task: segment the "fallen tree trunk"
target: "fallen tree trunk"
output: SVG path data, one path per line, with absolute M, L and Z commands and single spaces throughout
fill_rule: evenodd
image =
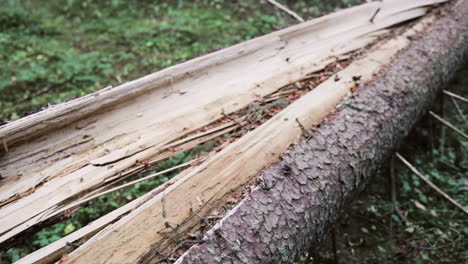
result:
M 414 37 L 432 23 L 434 17 L 430 16 L 424 19 L 403 33 L 365 52 L 363 56 L 316 87 L 259 127 L 247 134 L 212 157 L 124 218 L 100 232 L 71 254 L 69 260 L 72 263 L 102 262 L 107 261 L 114 263 L 151 263 L 163 260 L 179 246 L 185 234 L 196 234 L 204 217 L 209 215 L 212 210 L 221 207 L 237 190 L 251 181 L 266 167 L 277 161 L 280 154 L 303 133 L 302 129 L 318 123 L 340 103 L 344 97 L 355 89 L 359 83 L 371 81 L 374 75 L 383 67 L 390 63 L 397 52 L 405 48 L 410 42 L 409 38 Z
M 339 56 L 364 47 L 375 40 L 375 32 L 389 26 L 422 16 L 428 11 L 426 7 L 447 0 L 422 0 L 414 1 L 395 0 L 381 3 L 375 2 L 356 7 L 297 25 L 167 69 L 112 89 L 103 90 L 76 100 L 59 105 L 0 127 L 0 140 L 3 146 L 0 151 L 0 244 L 32 226 L 36 225 L 60 213 L 76 199 L 83 199 L 89 193 L 101 188 L 108 188 L 109 183 L 123 179 L 133 173 L 134 165 L 139 161 L 160 162 L 175 141 L 186 138 L 192 132 L 244 107 L 290 83 L 301 79 L 335 61 Z M 377 9 L 381 10 L 371 22 L 370 19 Z
M 76 263 L 101 262 L 129 263 L 162 261 L 165 255 L 176 247 L 181 235 L 185 235 L 202 223 L 202 218 L 214 208 L 222 204 L 240 187 L 256 177 L 263 168 L 276 161 L 281 153 L 303 133 L 301 126 L 309 127 L 318 122 L 338 104 L 346 94 L 355 89 L 362 82 L 369 82 L 378 71 L 390 63 L 393 56 L 418 36 L 419 29 L 389 41 L 377 48 L 376 52 L 354 63 L 295 102 L 270 120 L 196 167 L 184 172 L 164 188 L 158 189 L 101 219 L 81 230 L 24 259 L 22 263 L 47 262 L 56 259 L 58 255 L 69 251 L 68 242 L 78 241 L 84 237 L 94 236 L 69 256 L 68 261 Z M 84 118 L 58 110 L 58 117 L 65 114 L 68 125 L 47 138 L 46 142 L 61 145 L 54 140 L 59 135 L 67 135 L 67 142 L 73 142 L 75 135 L 92 135 L 94 139 L 85 138 L 82 152 L 62 160 L 61 148 L 51 147 L 56 163 L 40 172 L 33 171 L 21 176 L 22 180 L 15 179 L 15 152 L 26 153 L 33 145 L 18 146 L 5 156 L 8 185 L 1 186 L 5 190 L 13 186 L 20 188 L 0 194 L 5 206 L 0 211 L 5 214 L 0 217 L 0 241 L 6 241 L 26 229 L 75 206 L 95 193 L 104 190 L 111 180 L 125 178 L 135 170 L 134 161 L 149 159 L 153 163 L 174 153 L 172 146 L 188 148 L 197 144 L 194 140 L 212 137 L 241 125 L 235 120 L 224 124 L 210 132 L 190 133 L 209 122 L 254 100 L 259 95 L 249 89 L 256 86 L 249 83 L 241 96 L 218 103 L 216 97 L 210 95 L 208 103 L 203 102 L 197 107 L 183 106 L 178 121 L 189 120 L 189 116 L 197 117 L 200 122 L 190 122 L 189 127 L 164 115 L 163 107 L 152 109 L 156 97 L 166 106 L 172 103 L 183 104 L 198 97 L 182 92 L 176 95 L 184 98 L 165 100 L 167 92 L 171 93 L 183 87 L 194 93 L 199 88 L 188 82 L 170 78 L 162 83 L 150 76 L 134 83 L 136 93 L 153 91 L 154 97 L 140 96 L 139 100 L 133 100 L 132 92 L 127 98 L 131 100 L 123 104 L 118 112 L 98 111 L 93 107 L 88 109 L 90 97 L 85 102 L 84 109 L 97 111 L 98 116 L 86 117 L 85 121 L 73 122 L 74 118 Z M 332 32 L 327 29 L 327 18 L 286 30 L 288 34 L 272 34 L 288 38 L 283 47 L 266 43 L 261 39 L 260 46 L 237 58 L 234 54 L 225 65 L 216 64 L 226 62 L 214 60 L 212 67 L 226 75 L 233 67 L 245 73 L 242 62 L 262 63 L 271 68 L 271 62 L 286 63 L 291 72 L 280 64 L 265 77 L 257 72 L 240 81 L 251 81 L 250 77 L 268 81 L 269 85 L 262 86 L 262 94 L 273 91 L 311 71 L 319 70 L 337 59 L 330 59 L 331 54 L 340 55 L 362 47 L 374 41 L 377 36 L 368 33 L 395 23 L 424 15 L 427 9 L 423 6 L 444 1 L 424 0 L 410 2 L 396 0 L 383 3 L 373 3 L 327 17 L 339 19 L 341 25 L 332 27 Z M 11 132 L 25 124 L 30 125 L 33 132 L 41 134 L 48 129 L 56 129 L 58 124 L 42 122 L 40 118 L 56 120 L 56 114 L 39 116 L 35 123 L 21 122 L 2 131 L 18 145 L 29 137 L 22 138 Z M 143 116 L 152 123 L 136 122 L 138 126 L 126 125 L 116 134 L 108 135 L 107 126 L 116 126 L 124 118 L 137 119 Z M 345 24 L 361 13 L 367 15 L 354 27 Z M 122 98 L 113 99 L 111 89 L 109 98 L 105 97 L 104 104 L 117 104 Z M 177 133 L 158 138 L 161 133 L 169 133 L 173 126 L 177 128 Z M 160 123 L 168 125 L 155 133 L 151 128 Z M 300 57 L 309 54 L 303 49 L 310 48 L 311 44 L 319 45 L 318 49 L 312 48 L 310 56 Z M 217 79 L 213 80 L 198 76 L 203 80 L 215 86 Z M 316 33 L 320 36 L 318 42 L 307 40 Z M 432 19 L 424 19 L 422 30 L 431 23 Z M 47 163 L 47 159 L 41 158 L 44 153 L 38 153 L 38 161 Z M 341 106 L 354 107 L 347 98 Z M 298 55 L 296 45 L 301 45 L 302 55 Z M 343 33 L 350 42 L 343 44 Z M 35 188 L 39 188 L 29 195 L 28 188 Z M 271 184 L 266 179 L 264 187 L 268 189 Z M 163 114 L 156 119 L 151 119 L 156 113 Z M 26 160 L 19 156 L 20 164 L 25 164 Z M 132 140 L 138 140 L 135 144 L 124 145 Z M 317 59 L 320 63 L 311 63 L 310 58 Z M 332 34 L 322 39 L 323 32 Z M 41 140 L 34 140 L 35 145 L 41 145 Z M 220 97 L 224 92 L 214 89 Z M 321 54 L 316 51 L 326 51 L 330 53 Z M 233 107 L 223 108 L 226 103 Z M 297 59 L 297 64 L 288 65 Z M 60 166 L 67 165 L 66 171 Z M 142 131 L 136 129 L 141 124 Z M 265 38 L 272 41 L 276 38 Z
M 385 43 L 366 53 L 366 55 L 318 86 L 310 94 L 305 95 L 267 122 L 198 167 L 170 187 L 118 222 L 102 231 L 71 254 L 68 260 L 72 263 L 84 263 L 95 261 L 99 262 L 108 261 L 114 263 L 150 263 L 162 260 L 182 242 L 184 236 L 198 229 L 203 217 L 207 216 L 213 208 L 221 207 L 231 192 L 250 181 L 267 165 L 272 163 L 282 151 L 302 133 L 296 122 L 301 123 L 306 127 L 310 127 L 321 120 L 323 116 L 333 110 L 336 104 L 360 82 L 370 82 L 378 71 L 390 64 L 394 55 L 410 43 L 409 39 L 417 38 L 419 29 L 425 33 L 433 18 L 429 17 L 416 25 L 414 29 Z M 348 98 L 343 105 L 351 104 Z
M 173 67 L 112 89 L 107 89 L 46 110 L 0 127 L 0 140 L 4 147 L 0 152 L 0 222 L 0 243 L 7 244 L 9 240 L 32 227 L 63 213 L 81 201 L 146 168 L 138 163 L 144 161 L 148 164 L 155 164 L 168 157 L 196 145 L 194 141 L 186 142 L 193 132 L 276 91 L 283 86 L 306 77 L 312 72 L 322 69 L 344 54 L 363 48 L 374 41 L 383 28 L 425 15 L 430 5 L 441 3 L 446 0 L 419 0 L 415 1 L 394 0 L 382 2 L 372 2 L 291 27 Z M 249 172 L 249 177 L 258 172 L 258 167 Z M 284 148 L 276 150 L 276 157 Z M 342 95 L 335 95 L 335 102 Z M 318 116 L 326 110 L 320 109 Z
M 398 145 L 409 132 L 418 119 L 426 113 L 437 95 L 466 60 L 468 55 L 468 0 L 460 1 L 422 34 L 385 69 L 372 81 L 362 86 L 351 101 L 329 121 L 321 125 L 311 139 L 303 139 L 285 154 L 282 161 L 262 173 L 262 183 L 243 201 L 211 230 L 202 243 L 193 247 L 180 258 L 176 263 L 291 263 L 310 247 L 316 246 L 323 240 L 329 229 L 342 211 L 357 192 L 363 190 L 366 183 L 384 161 L 388 159 Z

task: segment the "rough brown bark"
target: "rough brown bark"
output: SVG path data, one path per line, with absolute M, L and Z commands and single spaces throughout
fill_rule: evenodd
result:
M 385 69 L 370 83 L 363 86 L 355 95 L 354 99 L 330 121 L 322 124 L 310 140 L 303 139 L 284 154 L 281 162 L 268 169 L 261 175 L 262 183 L 240 204 L 205 236 L 204 242 L 193 247 L 180 258 L 177 263 L 290 263 L 310 247 L 318 245 L 340 213 L 358 192 L 363 190 L 367 181 L 391 154 L 417 121 L 427 112 L 437 95 L 467 58 L 468 52 L 468 1 L 459 1 L 456 5 L 444 13 L 438 21 L 395 58 L 394 64 Z

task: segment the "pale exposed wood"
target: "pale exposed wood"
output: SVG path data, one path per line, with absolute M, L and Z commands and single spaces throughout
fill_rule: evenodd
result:
M 193 160 L 182 164 L 178 165 L 162 171 L 152 174 L 136 180 L 132 181 L 104 191 L 98 193 L 86 198 L 82 200 L 80 200 L 67 206 L 66 208 L 62 208 L 61 211 L 64 211 L 85 203 L 86 203 L 106 194 L 108 194 L 136 184 L 165 174 L 169 172 L 171 172 L 177 169 L 185 167 L 192 164 L 198 160 Z
M 172 143 L 168 147 L 168 151 L 160 153 L 160 154 L 152 159 L 150 164 L 159 162 L 176 154 L 192 148 L 203 143 L 235 130 L 239 126 L 236 126 L 231 122 L 201 133 L 199 133 L 185 139 Z M 97 197 L 137 183 L 168 172 L 181 167 L 184 167 L 195 162 L 199 162 L 200 160 L 191 161 L 145 177 L 133 181 L 122 185 L 117 186 L 109 189 L 109 186 L 105 185 L 97 189 L 86 196 L 82 199 L 56 210 L 54 213 L 49 215 L 48 217 L 52 217 L 59 215 L 65 211 L 96 198 Z M 130 171 L 126 171 L 128 176 L 135 175 Z M 119 178 L 120 181 L 126 178 L 124 175 Z M 114 185 L 113 181 L 110 185 Z M 177 148 L 174 150 L 171 148 Z M 145 165 L 141 166 L 145 168 Z
M 16 203 L 9 204 L 0 209 L 3 217 L 0 221 L 3 225 L 0 225 L 0 230 L 12 230 L 0 237 L 0 242 L 34 224 L 46 219 L 59 209 L 51 204 L 58 204 L 66 199 L 94 186 L 98 186 L 105 179 L 117 177 L 123 171 L 134 164 L 136 160 L 145 160 L 152 159 L 165 149 L 165 145 L 157 145 L 149 148 L 143 148 L 143 151 L 137 153 L 130 158 L 120 160 L 119 158 L 114 159 L 119 161 L 112 164 L 112 167 L 108 166 L 94 166 L 100 163 L 104 165 L 108 163 L 100 160 L 90 160 L 92 157 L 92 153 L 84 153 L 83 157 L 93 163 L 70 173 L 65 177 L 55 177 L 43 185 L 33 193 L 20 199 Z M 69 164 L 69 160 L 61 160 L 53 166 L 46 168 L 45 175 L 48 175 L 50 170 L 59 169 L 61 173 L 65 164 Z M 21 180 L 21 187 L 28 182 L 22 181 Z M 15 195 L 14 189 L 9 192 Z M 366 44 L 372 39 L 366 39 Z M 38 173 L 34 175 L 40 176 L 42 174 Z M 6 190 L 7 185 L 3 185 L 0 189 L 4 186 Z M 36 215 L 31 217 L 31 213 Z M 163 137 L 168 135 L 159 135 Z
M 171 143 L 167 146 L 167 150 L 161 152 L 157 155 L 151 158 L 149 163 L 151 164 L 159 162 L 176 154 L 192 148 L 198 145 L 235 130 L 238 126 L 231 122 L 219 126 L 204 132 L 199 133 L 175 142 Z M 106 184 L 83 197 L 83 199 L 76 202 L 71 202 L 70 204 L 61 206 L 56 208 L 52 211 L 47 211 L 46 215 L 36 216 L 30 219 L 23 224 L 22 227 L 26 227 L 40 221 L 41 219 L 54 217 L 68 210 L 73 208 L 82 203 L 90 198 L 108 190 L 111 185 L 115 184 L 112 178 L 108 178 L 109 184 Z M 120 181 L 139 172 L 141 168 L 145 168 L 145 164 L 137 167 L 129 169 L 123 174 L 118 176 L 118 180 Z
M 141 205 L 183 177 L 194 168 L 188 168 L 183 171 L 162 185 L 142 196 L 119 208 L 103 216 L 84 227 L 63 238 L 44 247 L 30 254 L 16 262 L 16 264 L 23 263 L 51 263 L 58 259 L 62 254 L 71 252 L 74 249 L 67 245 L 77 242 L 82 242 L 88 239 L 108 225 L 113 223 L 123 216 Z
M 423 175 L 420 172 L 398 153 L 395 153 L 396 157 L 406 166 L 416 175 L 421 179 L 434 190 L 441 195 L 448 201 L 455 206 L 461 210 L 467 215 L 468 215 L 468 210 L 463 207 L 463 206 L 453 199 L 447 194 L 438 187 Z
M 16 264 L 25 264 L 38 263 L 36 264 L 54 263 L 63 254 L 71 252 L 73 248 L 69 246 L 76 242 L 80 241 L 84 237 L 93 235 L 106 226 L 110 224 L 127 213 L 133 208 L 137 206 L 138 202 L 139 201 L 135 200 L 134 201 L 117 209 L 106 215 L 96 220 L 77 231 L 32 253 L 17 261 Z M 150 197 L 149 193 L 144 197 Z
M 381 29 L 425 14 L 426 9 L 416 7 L 444 1 L 411 1 L 394 0 L 380 3 L 371 3 L 298 25 L 168 69 L 112 89 L 108 89 L 55 107 L 9 124 L 0 128 L 0 137 L 9 151 L 0 158 L 0 173 L 6 178 L 0 187 L 0 202 L 12 201 L 0 208 L 0 242 L 12 237 L 27 228 L 56 214 L 70 198 L 99 187 L 106 182 L 117 178 L 138 161 L 152 159 L 164 152 L 173 141 L 221 117 L 223 112 L 230 113 L 243 107 L 259 97 L 269 94 L 282 86 L 300 79 L 331 62 L 329 58 L 364 47 L 376 38 L 371 33 Z M 276 156 L 283 150 L 277 146 L 293 139 L 289 137 L 270 145 L 279 149 Z M 369 18 L 377 7 L 382 9 L 370 23 Z M 259 145 L 246 152 L 252 154 L 260 151 Z M 251 177 L 253 171 L 248 171 L 242 176 Z M 30 142 L 22 145 L 15 144 L 26 140 Z M 233 185 L 238 187 L 244 177 Z M 317 110 L 322 114 L 330 109 Z M 271 139 L 274 133 L 264 136 Z M 194 181 L 201 179 L 194 176 Z
M 159 194 L 129 214 L 113 225 L 103 230 L 70 255 L 69 263 L 105 262 L 110 263 L 134 263 L 141 259 L 147 251 L 156 250 L 161 253 L 169 253 L 171 244 L 166 235 L 173 230 L 167 227 L 167 223 L 177 228 L 178 232 L 189 231 L 191 226 L 196 226 L 200 219 L 194 216 L 194 211 L 201 215 L 218 206 L 224 202 L 228 194 L 249 181 L 265 167 L 271 165 L 285 149 L 301 135 L 302 131 L 296 122 L 297 118 L 305 127 L 309 127 L 318 122 L 337 105 L 356 84 L 353 77 L 360 75 L 362 83 L 371 80 L 374 74 L 379 71 L 382 66 L 390 62 L 393 56 L 399 51 L 407 46 L 409 42 L 407 36 L 416 33 L 411 31 L 406 34 L 384 44 L 364 58 L 354 62 L 347 68 L 338 73 L 339 80 L 335 81 L 333 77 L 323 83 L 252 132 L 243 137 L 220 152 Z M 424 27 L 420 23 L 417 28 Z
M 177 178 L 182 176 L 190 170 L 186 170 L 175 177 L 165 184 L 150 192 L 117 209 L 98 219 L 92 222 L 86 226 L 61 239 L 46 246 L 30 254 L 16 262 L 16 264 L 45 263 L 51 263 L 57 260 L 62 254 L 71 252 L 74 249 L 67 246 L 69 245 L 90 237 L 106 226 L 114 222 L 132 210 L 136 208 L 171 184 L 175 182 Z
M 239 109 L 258 97 L 268 94 L 286 84 L 298 80 L 329 62 L 331 57 L 361 48 L 373 41 L 374 37 L 367 34 L 400 22 L 423 15 L 427 11 L 401 1 L 392 1 L 381 3 L 372 3 L 334 14 L 271 34 L 255 41 L 242 44 L 228 50 L 236 54 L 226 53 L 223 61 L 204 67 L 208 62 L 201 58 L 195 60 L 200 64 L 188 75 L 184 75 L 187 65 L 169 69 L 107 91 L 110 95 L 102 103 L 113 97 L 117 91 L 130 94 L 126 101 L 63 128 L 11 149 L 0 160 L 2 176 L 6 177 L 0 189 L 0 201 L 13 201 L 0 208 L 0 243 L 25 229 L 46 219 L 63 207 L 63 202 L 99 186 L 104 182 L 115 178 L 138 161 L 150 159 L 162 151 L 168 143 L 221 117 L 224 110 L 228 113 Z M 382 10 L 372 23 L 368 22 L 370 13 L 377 4 Z M 3 130 L 13 131 L 19 127 L 12 123 Z M 139 88 L 149 93 L 133 98 Z M 424 5 L 435 1 L 415 1 Z M 174 70 L 174 76 L 163 75 Z M 33 128 L 30 134 L 37 134 Z M 236 78 L 231 78 L 235 72 Z M 164 82 L 161 77 L 167 77 Z
M 127 101 L 118 108 L 82 120 L 73 127 L 67 127 L 52 134 L 45 138 L 40 138 L 23 146 L 17 147 L 15 151 L 11 151 L 0 160 L 0 172 L 5 179 L 0 189 L 0 201 L 6 200 L 18 193 L 26 192 L 41 183 L 84 167 L 92 160 L 94 164 L 107 164 L 134 154 L 148 148 L 157 148 L 167 142 L 183 135 L 220 117 L 221 107 L 227 113 L 241 108 L 255 98 L 269 93 L 286 83 L 324 66 L 319 62 L 336 51 L 321 55 L 309 54 L 309 63 L 297 65 L 291 75 L 282 73 L 282 77 L 274 77 L 282 72 L 271 68 L 284 69 L 292 69 L 285 57 L 298 46 L 293 43 L 285 44 L 289 39 L 301 39 L 293 36 L 283 38 L 276 33 L 276 37 L 269 39 L 268 45 L 256 53 L 252 51 L 236 60 L 231 60 L 215 68 L 216 76 L 211 77 L 209 72 L 203 72 L 198 76 L 191 74 L 192 79 L 173 83 L 173 89 L 179 90 L 185 94 L 164 98 L 171 88 L 162 86 L 151 94 Z M 230 83 L 225 84 L 231 77 L 233 69 L 239 68 L 238 64 L 242 64 L 241 69 L 247 69 Z M 136 81 L 137 84 L 144 81 L 156 86 L 159 79 L 148 76 Z M 136 89 L 130 82 L 126 87 L 120 89 L 122 93 Z M 51 166 L 47 163 L 51 158 L 60 160 Z M 362 41 L 353 48 L 365 46 L 366 41 Z M 171 107 L 179 110 L 168 113 L 166 109 Z M 265 72 L 248 68 L 248 64 L 257 69 L 265 69 Z M 315 49 L 322 52 L 328 46 L 324 46 Z M 323 26 L 319 25 L 318 29 L 311 32 L 318 33 Z M 342 48 L 342 53 L 348 52 L 349 48 Z M 283 48 L 284 45 L 291 46 L 291 49 Z M 316 39 L 306 44 L 317 43 Z M 156 105 L 148 102 L 161 102 Z M 28 135 L 34 134 L 34 131 L 29 131 Z M 218 86 L 224 84 L 223 90 Z M 6 138 L 7 143 L 13 139 Z M 315 50 L 312 45 L 308 49 Z M 70 154 L 75 154 L 66 159 Z M 291 57 L 290 62 L 295 61 Z

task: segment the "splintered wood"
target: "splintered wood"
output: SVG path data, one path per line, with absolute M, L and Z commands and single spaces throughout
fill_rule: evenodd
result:
M 400 50 L 409 44 L 408 38 L 431 21 L 426 18 L 411 30 L 375 48 L 364 57 L 354 62 L 310 91 L 308 85 L 286 88 L 290 84 L 311 76 L 317 72 L 376 41 L 383 33 L 382 29 L 424 15 L 430 5 L 445 2 L 441 0 L 393 0 L 365 4 L 297 25 L 181 64 L 114 88 L 110 88 L 45 110 L 0 127 L 0 138 L 4 145 L 0 158 L 0 244 L 26 230 L 77 206 L 81 201 L 107 190 L 116 184 L 176 154 L 190 149 L 204 142 L 230 134 L 231 138 L 218 151 L 207 156 L 201 164 L 189 168 L 168 182 L 138 199 L 95 221 L 84 228 L 23 259 L 20 263 L 47 263 L 59 259 L 68 243 L 90 239 L 67 257 L 65 263 L 127 263 L 160 261 L 172 253 L 180 238 L 176 234 L 186 234 L 199 227 L 203 217 L 211 210 L 226 202 L 236 191 L 277 160 L 281 153 L 307 129 L 320 122 L 357 84 L 357 75 L 360 82 L 366 82 Z
M 264 97 L 261 101 L 257 100 L 245 108 L 235 112 L 200 129 L 194 132 L 183 139 L 173 143 L 175 145 L 202 138 L 202 136 L 213 135 L 198 143 L 214 138 L 221 144 L 215 148 L 213 152 L 217 152 L 258 126 L 270 118 L 320 83 L 324 81 L 332 74 L 349 63 L 350 54 L 336 63 L 332 64 L 322 71 L 309 78 L 291 85 L 286 86 L 271 94 Z M 79 244 L 85 241 L 84 239 L 93 235 L 104 227 L 120 218 L 145 201 L 159 193 L 185 175 L 189 170 L 185 170 L 174 178 L 142 197 L 114 211 L 83 228 L 64 238 L 45 247 L 22 259 L 19 263 L 48 263 L 48 261 L 41 262 L 43 260 L 57 259 L 61 255 L 71 251 L 67 244 Z M 105 187 L 97 190 L 84 198 L 84 199 L 68 205 L 56 213 L 58 215 L 69 210 L 73 210 L 81 204 L 102 193 L 105 193 L 113 189 L 105 191 Z M 134 167 L 135 171 L 139 171 L 147 166 L 140 166 Z M 151 167 L 154 162 L 150 162 L 148 163 Z M 120 186 L 114 188 L 120 188 Z

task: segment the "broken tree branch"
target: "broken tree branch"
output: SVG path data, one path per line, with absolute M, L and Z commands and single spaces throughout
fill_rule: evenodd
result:
M 391 194 L 392 206 L 394 211 L 399 217 L 403 223 L 406 223 L 407 221 L 406 217 L 404 216 L 399 207 L 399 204 L 396 197 L 396 193 L 395 184 L 396 186 L 395 173 L 394 158 L 393 155 L 390 161 L 390 172 L 391 190 Z
M 467 210 L 461 205 L 438 187 L 423 175 L 410 163 L 405 159 L 398 153 L 395 153 L 396 157 L 406 166 L 416 175 L 421 179 L 434 190 L 442 196 L 448 201 L 461 210 L 467 215 L 468 215 L 468 210 Z
M 285 6 L 281 4 L 274 0 L 266 0 L 270 3 L 287 13 L 293 17 L 297 20 L 301 22 L 302 22 L 306 21 L 296 13 Z
M 451 129 L 463 137 L 468 140 L 468 135 L 464 133 L 464 132 L 460 130 L 450 123 L 433 112 L 431 111 L 429 111 L 429 114 L 435 118 L 439 121 L 444 125 Z
M 468 99 L 465 98 L 449 91 L 445 90 L 442 91 L 447 95 L 448 95 L 453 98 L 455 98 L 463 102 L 468 103 Z
M 456 101 L 455 98 L 451 97 L 450 96 L 451 101 L 453 104 L 458 114 L 464 122 L 466 126 L 467 124 L 468 126 L 468 121 L 465 116 L 462 110 Z

